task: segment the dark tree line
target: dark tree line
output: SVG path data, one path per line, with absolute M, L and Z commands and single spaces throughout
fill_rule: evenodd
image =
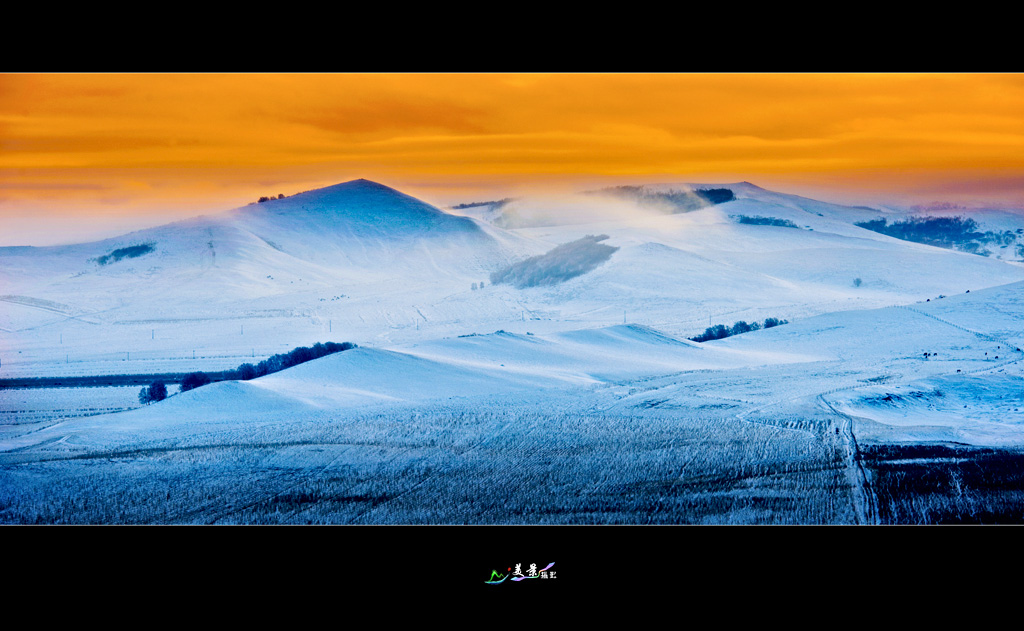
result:
M 780 227 L 799 228 L 793 221 L 772 217 L 738 215 L 736 218 L 739 224 L 762 225 L 775 226 Z
M 694 191 L 695 194 L 714 205 L 736 200 L 734 193 L 730 189 L 722 188 L 710 188 L 708 189 L 698 189 Z
M 228 379 L 246 380 L 271 374 L 299 364 L 331 354 L 357 348 L 355 344 L 347 342 L 341 343 L 328 342 L 326 343 L 318 343 L 311 347 L 298 347 L 287 353 L 274 355 L 260 362 L 254 366 L 249 363 L 243 364 L 229 374 L 233 375 Z
M 341 343 L 318 343 L 311 347 L 298 347 L 287 353 L 273 355 L 257 364 L 243 363 L 237 369 L 221 372 L 219 380 L 248 380 L 274 373 L 323 356 L 356 348 L 355 344 L 349 342 Z M 145 404 L 162 400 L 167 396 L 166 385 L 161 381 L 155 381 L 151 386 L 142 388 L 139 395 L 140 403 Z M 205 372 L 198 371 L 187 374 L 181 381 L 180 391 L 185 392 L 211 383 L 215 380 Z
M 451 209 L 465 209 L 484 206 L 492 206 L 496 209 L 501 208 L 515 200 L 515 198 L 504 198 L 500 200 L 478 202 L 464 203 L 452 206 Z
M 180 391 L 183 392 L 191 390 L 208 384 L 212 382 L 212 379 L 206 373 L 199 371 L 190 373 L 184 377 L 180 385 Z
M 885 218 L 855 223 L 860 227 L 900 239 L 934 246 L 960 250 L 977 254 L 987 254 L 982 245 L 989 244 L 1009 246 L 1016 242 L 1018 236 L 1009 230 L 998 232 L 989 231 L 981 232 L 978 224 L 974 219 L 958 216 L 952 217 L 917 217 L 888 223 Z
M 690 338 L 691 341 L 700 342 L 722 339 L 731 336 L 758 330 L 772 328 L 784 324 L 788 324 L 787 320 L 770 317 L 764 321 L 763 325 L 757 322 L 749 323 L 745 321 L 738 321 L 731 327 L 720 324 L 707 328 L 703 334 Z
M 151 252 L 155 249 L 153 244 L 143 244 L 141 245 L 130 246 L 123 248 L 119 248 L 114 250 L 108 254 L 97 258 L 96 260 L 100 266 L 119 261 L 124 258 L 133 258 L 145 255 Z

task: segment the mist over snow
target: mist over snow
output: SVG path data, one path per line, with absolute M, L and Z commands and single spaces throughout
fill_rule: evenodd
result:
M 497 226 L 508 229 L 575 224 L 585 224 L 607 221 L 630 221 L 663 214 L 665 210 L 643 205 L 631 200 L 583 193 L 563 193 L 559 194 L 548 193 L 537 196 L 525 196 L 512 199 L 502 204 L 498 208 L 482 207 L 490 212 L 489 221 Z M 460 212 L 469 213 L 473 209 L 460 209 Z

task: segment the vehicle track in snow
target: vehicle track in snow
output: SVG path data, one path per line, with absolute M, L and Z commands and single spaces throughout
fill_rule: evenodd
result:
M 841 440 L 849 485 L 855 515 L 859 525 L 879 525 L 879 516 L 877 495 L 872 486 L 868 475 L 863 466 L 863 459 L 853 429 L 855 418 L 838 410 L 830 403 L 824 399 L 824 395 L 818 395 L 817 400 L 831 411 L 839 420 L 835 427 L 837 435 Z
M 21 332 L 30 331 L 52 325 L 58 322 L 69 320 L 73 320 L 93 325 L 97 325 L 101 323 L 84 317 L 91 314 L 83 314 L 75 315 L 70 312 L 70 306 L 34 298 L 18 296 L 2 296 L 0 301 L 54 314 L 65 319 L 63 320 L 51 321 L 20 329 L 16 329 L 12 332 Z
M 848 463 L 847 469 L 857 519 L 859 524 L 879 524 L 878 499 L 870 481 L 870 477 L 864 469 L 863 460 L 854 432 L 855 417 L 839 410 L 824 397 L 837 392 L 854 390 L 876 385 L 871 383 L 858 383 L 830 389 L 820 393 L 816 397 L 819 403 L 841 420 L 837 428 L 842 439 Z M 988 372 L 1019 362 L 1024 358 L 1024 352 L 1018 351 L 1013 343 L 996 336 L 967 328 L 933 315 L 908 306 L 901 305 L 896 308 L 904 309 L 989 341 L 1007 345 L 1007 353 L 1016 353 L 1016 358 L 968 371 L 952 371 L 930 375 L 929 378 L 973 374 Z M 915 376 L 887 383 L 893 385 L 905 385 L 921 377 Z

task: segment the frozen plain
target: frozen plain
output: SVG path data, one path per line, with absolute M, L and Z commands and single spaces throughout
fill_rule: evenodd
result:
M 67 389 L 55 397 L 26 390 L 0 390 L 0 521 L 7 523 L 671 524 L 716 523 L 821 524 L 939 521 L 985 513 L 993 492 L 961 486 L 958 496 L 892 498 L 866 454 L 876 446 L 931 446 L 957 450 L 962 463 L 983 449 L 1016 456 L 1024 445 L 1021 345 L 1024 341 L 1024 267 L 1002 254 L 985 257 L 900 241 L 852 225 L 881 211 L 842 207 L 735 183 L 736 200 L 685 214 L 667 214 L 614 201 L 545 200 L 535 206 L 576 212 L 574 222 L 503 229 L 480 217 L 456 217 L 372 182 L 358 181 L 78 247 L 0 249 L 6 295 L 0 296 L 1 378 L 219 370 L 319 341 L 353 341 L 361 347 L 248 382 L 220 382 L 138 409 L 95 415 L 117 395 Z M 518 289 L 488 282 L 491 271 L 587 235 L 599 234 L 618 250 L 596 270 L 555 285 Z M 701 344 L 687 340 L 708 325 L 786 317 L 790 324 Z M 154 253 L 105 265 L 94 261 L 116 248 L 152 242 Z M 997 519 L 1022 521 L 1024 508 L 1008 487 Z M 736 224 L 736 215 L 787 218 L 799 228 Z M 53 404 L 80 391 L 82 404 Z M 1000 230 L 1014 217 L 1000 212 Z

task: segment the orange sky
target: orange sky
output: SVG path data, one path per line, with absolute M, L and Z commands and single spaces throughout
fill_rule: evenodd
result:
M 513 194 L 532 186 L 564 182 L 574 187 L 618 183 L 748 180 L 769 188 L 853 203 L 952 201 L 1024 206 L 1024 75 L 614 74 L 543 75 L 331 74 L 273 75 L 0 74 L 0 223 L 0 245 L 82 240 L 91 234 L 240 206 L 264 194 L 290 194 L 359 177 L 371 178 L 440 205 Z M 59 216 L 62 231 L 39 221 Z

